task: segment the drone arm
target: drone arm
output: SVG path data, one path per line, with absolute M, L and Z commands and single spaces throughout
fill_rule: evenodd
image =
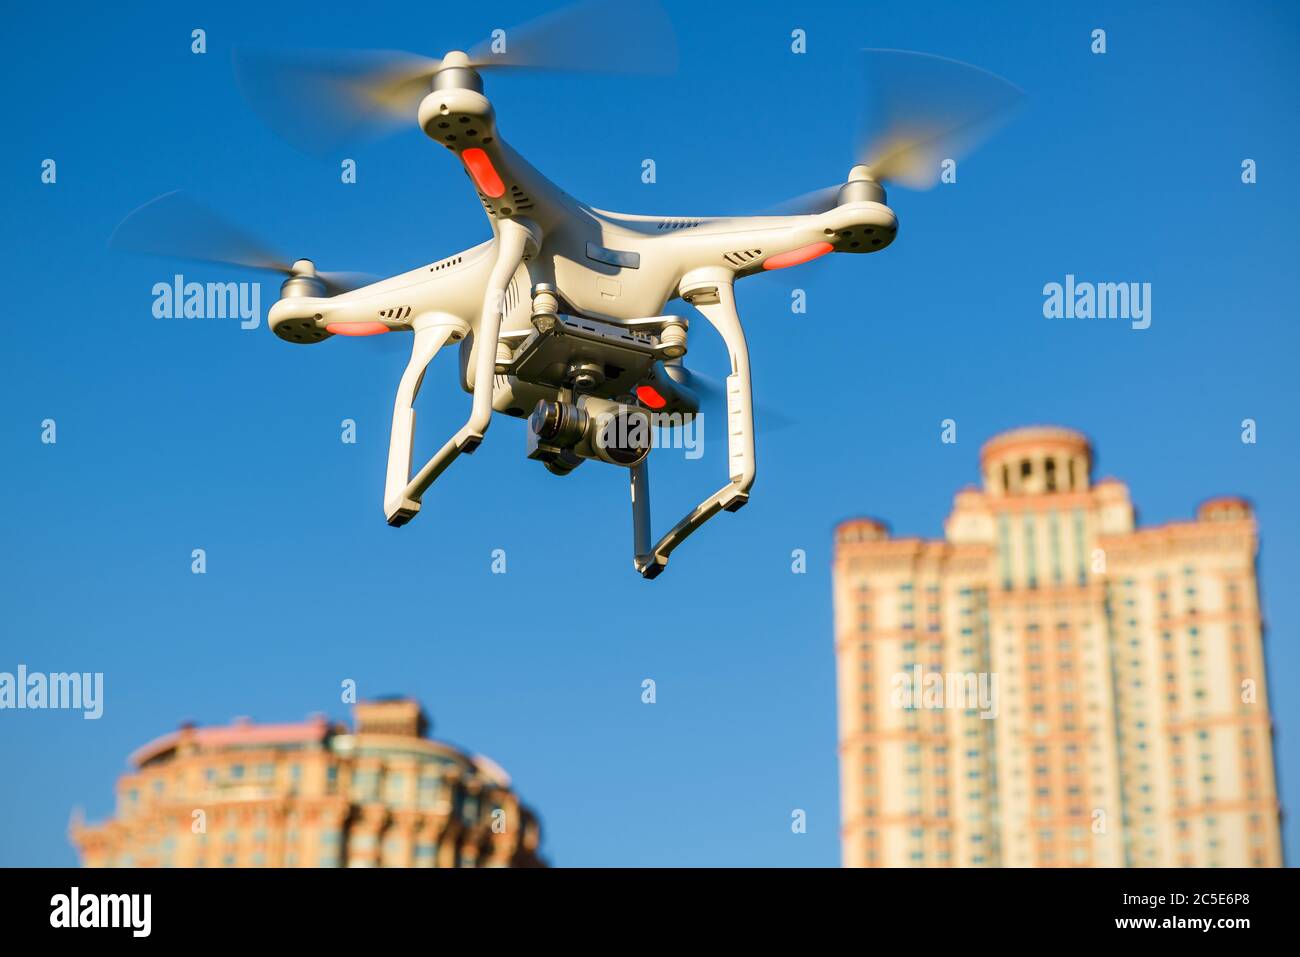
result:
M 522 262 L 540 244 L 537 235 L 527 224 L 505 219 L 500 225 L 496 259 L 485 290 L 477 329 L 472 408 L 468 420 L 407 483 L 405 477 L 409 469 L 414 413 L 405 418 L 409 405 L 405 398 L 409 390 L 412 402 L 425 366 L 446 339 L 438 342 L 421 364 L 422 351 L 418 342 L 400 388 L 391 445 L 385 509 L 389 525 L 399 526 L 406 523 L 418 512 L 423 495 L 442 472 L 462 453 L 472 453 L 482 441 L 491 420 L 497 350 L 506 288 Z M 405 486 L 393 494 L 399 482 Z
M 645 578 L 654 578 L 665 568 L 671 552 L 704 523 L 721 511 L 736 511 L 748 501 L 748 494 L 756 476 L 752 401 L 748 349 L 736 309 L 730 274 L 709 271 L 688 276 L 681 286 L 683 298 L 692 303 L 720 333 L 728 350 L 732 370 L 727 380 L 728 445 L 729 483 L 704 501 L 682 519 L 657 543 L 652 552 L 643 552 L 641 542 L 643 525 L 648 541 L 648 479 L 643 474 L 639 490 L 637 475 L 633 475 L 634 520 L 637 545 L 636 567 Z M 645 502 L 643 513 L 639 511 L 638 497 Z

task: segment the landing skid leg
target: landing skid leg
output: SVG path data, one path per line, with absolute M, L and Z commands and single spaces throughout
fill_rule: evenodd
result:
M 728 451 L 730 482 L 699 505 L 674 526 L 650 551 L 643 551 L 638 541 L 635 567 L 647 579 L 655 578 L 665 569 L 670 553 L 703 524 L 721 511 L 738 511 L 747 501 L 755 476 L 754 432 L 748 349 L 737 312 L 731 282 L 723 277 L 699 277 L 692 280 L 689 276 L 682 283 L 682 294 L 712 323 L 724 340 L 730 357 L 732 371 L 727 380 Z M 649 508 L 647 500 L 644 519 L 648 538 Z M 637 479 L 634 475 L 633 483 L 635 499 Z M 645 482 L 648 494 L 648 478 Z
M 539 245 L 538 237 L 529 227 L 515 220 L 505 220 L 500 223 L 496 260 L 484 294 L 476 336 L 476 357 L 472 408 L 468 420 L 408 482 L 404 478 L 410 462 L 410 441 L 414 420 L 412 412 L 408 425 L 400 421 L 404 396 L 400 389 L 390 453 L 389 487 L 386 491 L 385 511 L 389 525 L 402 526 L 418 513 L 423 495 L 443 471 L 462 453 L 472 453 L 482 441 L 491 421 L 496 359 L 506 287 L 527 255 Z M 402 387 L 408 388 L 408 376 L 416 376 L 409 386 L 412 398 L 424 371 L 412 372 L 420 355 L 418 343 Z M 392 490 L 400 480 L 403 486 L 395 495 Z M 394 445 L 406 447 L 404 458 L 401 452 Z

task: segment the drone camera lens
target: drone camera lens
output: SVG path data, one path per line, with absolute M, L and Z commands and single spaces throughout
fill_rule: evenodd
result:
M 561 447 L 570 447 L 580 442 L 586 430 L 587 414 L 571 403 L 541 399 L 530 416 L 530 428 L 542 440 L 549 444 Z

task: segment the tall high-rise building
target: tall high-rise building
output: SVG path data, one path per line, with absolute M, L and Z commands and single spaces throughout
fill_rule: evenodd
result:
M 117 781 L 117 817 L 93 826 L 74 820 L 70 834 L 86 866 L 269 867 L 541 867 L 539 822 L 512 791 L 509 776 L 493 762 L 428 738 L 428 720 L 417 701 L 395 698 L 355 704 L 353 729 L 318 718 L 290 724 L 256 724 L 241 719 L 226 727 L 185 727 L 150 742 L 130 755 L 131 770 Z
M 1115 479 L 1091 480 L 1091 448 L 1084 434 L 1061 428 L 1033 426 L 996 436 L 981 451 L 982 486 L 958 491 L 941 541 L 892 537 L 883 522 L 856 518 L 836 528 L 834 586 L 844 864 L 857 866 L 1281 866 L 1279 816 L 1256 575 L 1257 529 L 1249 503 L 1233 497 L 1206 501 L 1192 520 L 1138 529 L 1127 487 Z

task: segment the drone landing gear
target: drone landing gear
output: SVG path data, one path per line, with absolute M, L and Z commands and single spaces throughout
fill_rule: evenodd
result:
M 397 527 L 405 524 L 419 512 L 422 487 L 416 492 L 414 482 L 409 482 L 415 422 L 414 402 L 422 383 L 427 366 L 446 343 L 462 340 L 469 331 L 469 324 L 459 317 L 435 314 L 416 318 L 412 354 L 399 385 L 394 411 L 385 488 L 384 508 L 388 524 Z M 459 452 L 453 438 L 430 462 L 442 462 L 429 479 L 433 480 Z
M 648 460 L 631 469 L 631 488 L 634 534 L 634 566 L 645 579 L 654 579 L 665 569 L 670 553 L 703 524 L 721 511 L 735 512 L 746 504 L 755 476 L 754 433 L 748 350 L 737 312 L 731 282 L 725 279 L 714 281 L 688 278 L 682 282 L 682 297 L 704 314 L 722 336 L 730 357 L 732 372 L 726 380 L 727 391 L 729 483 L 704 501 L 682 519 L 651 549 Z
M 669 554 L 693 532 L 720 511 L 738 511 L 748 500 L 748 493 L 731 484 L 708 498 L 678 523 L 651 549 L 648 459 L 631 470 L 631 491 L 634 531 L 634 567 L 647 580 L 656 578 L 666 568 Z
M 501 221 L 496 260 L 485 291 L 477 333 L 475 375 L 471 413 L 467 421 L 409 481 L 415 418 L 413 403 L 430 360 L 445 343 L 463 338 L 469 331 L 468 323 L 458 317 L 439 314 L 418 317 L 414 322 L 415 340 L 412 355 L 400 384 L 395 405 L 386 483 L 384 509 L 388 524 L 397 527 L 408 523 L 419 511 L 423 494 L 461 453 L 472 453 L 482 441 L 491 420 L 497 350 L 506 287 L 525 258 L 535 251 L 540 242 L 534 232 L 517 220 Z

